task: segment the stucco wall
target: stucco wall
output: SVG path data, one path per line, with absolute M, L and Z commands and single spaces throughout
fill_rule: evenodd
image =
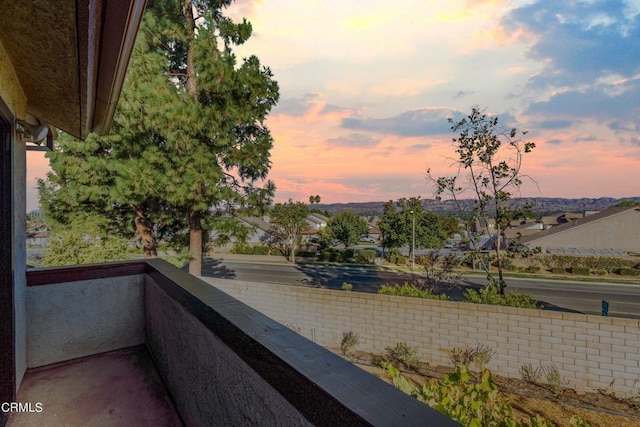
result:
M 0 96 L 7 105 L 8 107 L 17 118 L 24 118 L 26 111 L 26 98 L 23 91 L 11 62 L 4 47 L 0 41 L 0 83 Z
M 147 344 L 157 368 L 183 419 L 188 426 L 229 425 L 258 425 L 265 426 L 288 425 L 311 425 L 297 410 L 196 318 L 187 312 L 185 308 L 170 297 L 147 275 L 145 279 L 145 297 Z
M 142 275 L 97 279 L 41 286 L 30 286 L 27 290 L 27 364 L 29 368 L 35 367 L 145 343 L 144 326 L 143 279 Z
M 203 278 L 216 287 L 277 321 L 288 325 L 319 344 L 328 347 L 339 347 L 343 332 L 354 331 L 360 335 L 359 350 L 383 354 L 385 348 L 402 341 L 417 348 L 422 360 L 435 364 L 450 365 L 449 356 L 451 349 L 484 344 L 497 352 L 487 366 L 495 372 L 510 377 L 518 377 L 521 365 L 530 363 L 534 366 L 554 364 L 570 386 L 585 390 L 608 387 L 614 378 L 613 390 L 622 393 L 636 392 L 640 378 L 640 320 L 627 319 L 442 301 L 438 301 L 293 286 Z
M 630 210 L 624 212 L 557 233 L 531 241 L 530 246 L 539 246 L 543 249 L 554 249 L 572 247 L 580 249 L 594 249 L 607 250 L 612 249 L 635 252 L 640 252 L 640 210 Z

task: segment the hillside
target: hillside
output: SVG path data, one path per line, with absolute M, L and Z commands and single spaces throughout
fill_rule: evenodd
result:
M 510 201 L 511 207 L 522 207 L 529 203 L 533 206 L 531 210 L 538 215 L 544 215 L 559 212 L 570 212 L 597 211 L 602 210 L 614 205 L 623 200 L 634 200 L 640 203 L 640 197 L 632 197 L 619 199 L 606 197 L 599 198 L 583 198 L 577 199 L 555 198 L 515 198 Z M 321 210 L 325 210 L 333 215 L 338 212 L 348 210 L 361 215 L 378 215 L 382 214 L 384 202 L 378 202 L 349 203 L 329 204 L 321 204 L 314 206 Z M 457 211 L 452 201 L 438 201 L 431 199 L 424 199 L 424 205 L 427 210 L 449 215 L 455 215 Z M 461 202 L 466 206 L 466 210 L 470 211 L 473 204 L 473 200 L 467 199 Z

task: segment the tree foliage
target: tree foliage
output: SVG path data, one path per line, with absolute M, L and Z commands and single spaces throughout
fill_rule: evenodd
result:
M 99 223 L 88 218 L 79 227 L 59 229 L 51 234 L 40 265 L 45 266 L 59 266 L 98 263 L 127 260 L 131 258 L 134 248 L 129 247 L 129 242 L 125 239 L 105 232 L 104 228 L 100 227 Z
M 261 237 L 261 241 L 270 246 L 278 249 L 294 263 L 296 250 L 301 242 L 302 234 L 309 226 L 306 219 L 309 214 L 309 207 L 305 204 L 301 202 L 294 202 L 290 199 L 287 203 L 279 203 L 274 206 L 271 212 L 271 216 L 270 229 Z
M 535 147 L 534 143 L 520 139 L 528 132 L 519 131 L 515 128 L 507 129 L 499 125 L 499 118 L 485 113 L 475 106 L 469 115 L 458 121 L 450 118 L 451 130 L 459 135 L 452 139 L 457 158 L 453 159 L 458 172 L 455 176 L 433 177 L 429 169 L 427 173 L 429 180 L 434 183 L 438 200 L 444 195 L 449 197 L 457 204 L 461 217 L 468 213 L 462 210 L 459 201 L 463 195 L 472 194 L 475 200 L 472 216 L 473 220 L 479 222 L 485 229 L 485 234 L 491 236 L 495 233 L 489 230 L 490 219 L 494 219 L 496 231 L 493 240 L 498 270 L 498 279 L 494 278 L 490 271 L 490 265 L 485 267 L 490 284 L 498 287 L 500 293 L 504 292 L 505 283 L 503 275 L 501 247 L 502 233 L 508 223 L 515 216 L 506 205 L 513 193 L 522 183 L 524 176 L 521 172 L 524 155 L 531 152 Z M 468 233 L 475 238 L 473 248 L 478 251 L 482 250 L 478 244 L 478 237 L 469 228 Z
M 319 204 L 321 200 L 321 197 L 318 195 L 311 195 L 309 198 L 309 204 L 311 205 L 315 204 Z
M 616 207 L 629 207 L 640 206 L 640 202 L 635 200 L 623 200 L 614 205 Z
M 397 205 L 390 201 L 384 204 L 383 212 L 378 226 L 382 233 L 382 243 L 384 248 L 393 248 L 405 246 L 409 246 L 410 250 L 409 257 L 411 257 L 413 249 L 412 244 L 415 219 L 415 248 L 440 248 L 447 240 L 447 230 L 444 218 L 440 215 L 425 210 L 420 197 L 413 197 L 408 199 L 404 198 L 398 200 Z
M 350 211 L 342 211 L 330 218 L 324 230 L 323 228 L 323 239 L 337 241 L 342 244 L 347 248 L 359 242 L 361 237 L 368 233 L 368 225 L 364 218 L 361 217 Z
M 59 168 L 54 158 L 77 154 L 65 145 L 52 158 L 52 167 L 58 177 L 40 187 L 52 198 L 46 205 L 50 212 L 60 209 L 73 212 L 93 210 L 109 217 L 117 230 L 135 225 L 146 249 L 144 255 L 154 255 L 156 239 L 171 237 L 176 244 L 188 245 L 191 253 L 190 272 L 200 275 L 203 245 L 209 230 L 218 230 L 221 236 L 242 232 L 242 227 L 232 214 L 236 211 L 261 211 L 269 204 L 274 190 L 273 184 L 264 181 L 271 165 L 269 157 L 273 141 L 264 119 L 278 100 L 278 86 L 269 70 L 254 56 L 238 61 L 231 48 L 245 42 L 251 35 L 252 27 L 246 20 L 236 23 L 221 13 L 232 1 L 155 0 L 148 3 L 114 121 L 111 137 L 91 137 L 86 147 L 79 147 L 80 157 Z

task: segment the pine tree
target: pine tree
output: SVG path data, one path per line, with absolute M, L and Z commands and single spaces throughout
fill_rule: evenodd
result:
M 251 36 L 252 26 L 245 20 L 237 24 L 222 14 L 222 9 L 230 5 L 232 1 L 150 0 L 147 6 L 110 137 L 95 137 L 96 151 L 83 147 L 80 163 L 87 161 L 86 166 L 56 168 L 54 158 L 69 154 L 68 149 L 52 156 L 52 167 L 58 176 L 40 185 L 45 195 L 63 191 L 48 204 L 53 210 L 62 197 L 65 210 L 80 210 L 93 207 L 108 216 L 122 210 L 126 218 L 132 218 L 145 248 L 145 256 L 154 254 L 156 237 L 180 235 L 181 231 L 188 230 L 191 259 L 189 271 L 197 276 L 201 272 L 203 233 L 218 228 L 225 232 L 240 225 L 228 214 L 234 210 L 265 209 L 275 189 L 270 181 L 259 187 L 266 177 L 270 167 L 269 153 L 274 142 L 264 120 L 278 99 L 278 86 L 268 68 L 261 65 L 257 57 L 251 56 L 239 64 L 231 48 L 245 42 Z M 87 173 L 87 180 L 77 174 Z

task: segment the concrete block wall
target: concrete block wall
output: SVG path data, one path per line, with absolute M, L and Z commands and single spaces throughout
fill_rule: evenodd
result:
M 404 342 L 418 349 L 421 360 L 440 365 L 450 365 L 449 354 L 453 348 L 473 347 L 482 344 L 495 350 L 495 354 L 487 366 L 494 372 L 509 377 L 520 377 L 519 369 L 525 364 L 555 366 L 563 379 L 571 387 L 584 390 L 607 388 L 613 381 L 612 390 L 618 393 L 636 393 L 640 387 L 640 320 L 483 305 L 457 302 L 427 300 L 293 286 L 204 278 L 216 287 L 277 321 L 287 325 L 322 346 L 339 347 L 344 332 L 353 331 L 360 335 L 359 350 L 380 353 L 399 342 Z

